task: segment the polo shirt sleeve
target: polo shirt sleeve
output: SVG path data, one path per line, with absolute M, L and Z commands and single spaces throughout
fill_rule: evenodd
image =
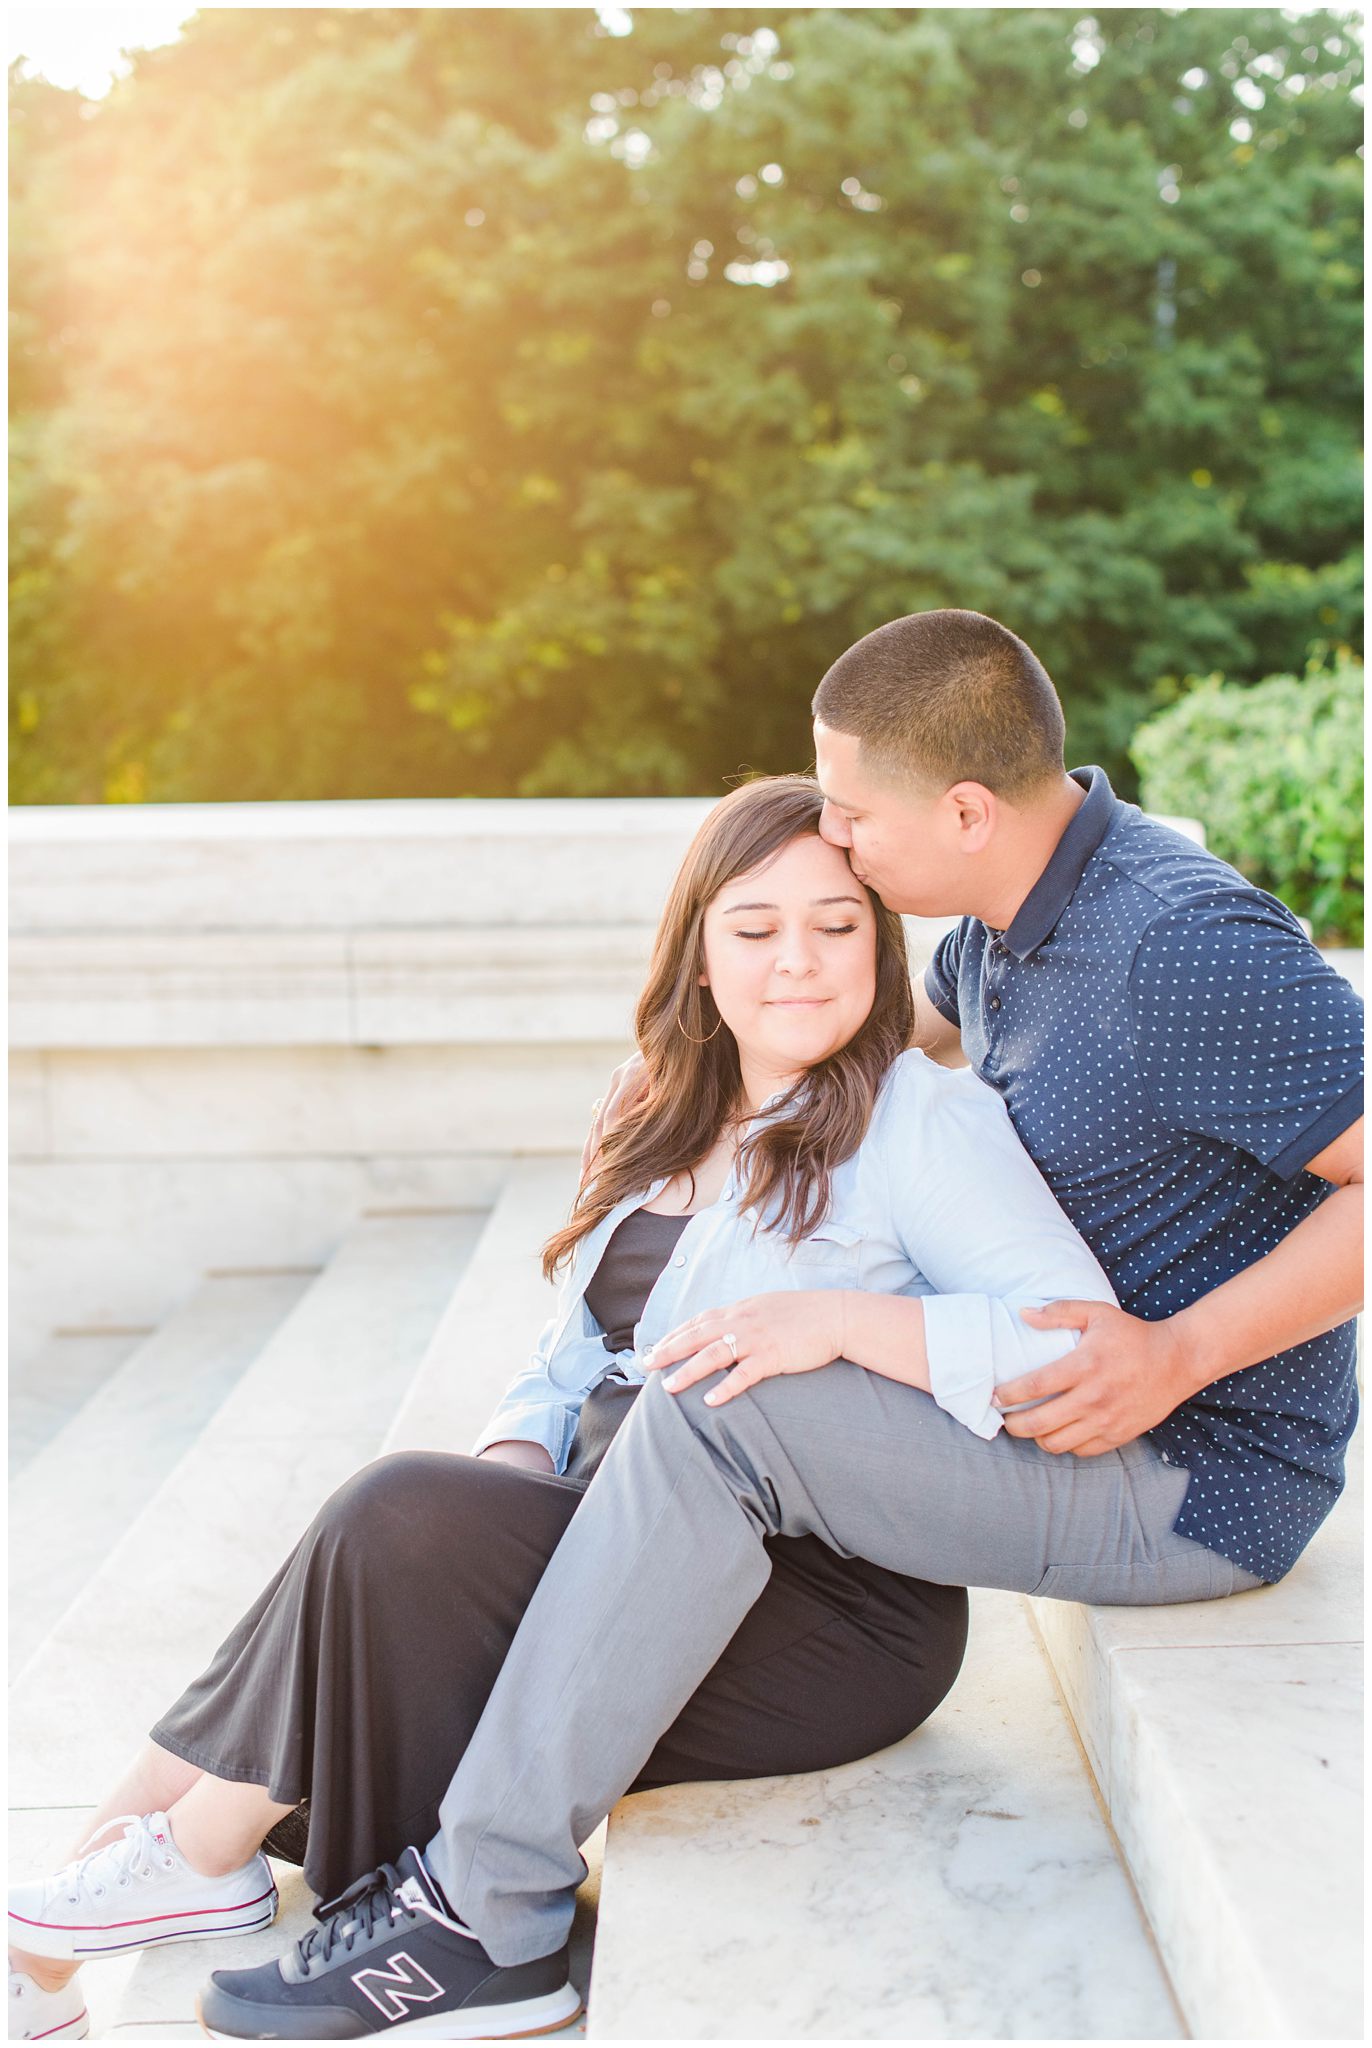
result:
M 1143 1081 L 1161 1117 L 1190 1132 L 1233 1145 L 1289 1181 L 1362 1115 L 1362 1004 L 1348 981 L 1324 961 L 1287 910 L 1276 900 L 1256 891 L 1249 895 L 1231 893 L 1164 912 L 1149 925 L 1136 950 L 1129 981 L 1131 1020 Z
M 962 949 L 968 920 L 963 919 L 940 940 L 924 976 L 924 988 L 933 1005 L 949 1023 L 959 1027 L 958 981 Z

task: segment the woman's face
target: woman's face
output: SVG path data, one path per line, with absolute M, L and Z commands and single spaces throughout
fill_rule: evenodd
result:
M 795 839 L 763 867 L 730 881 L 708 905 L 703 922 L 705 970 L 701 977 L 738 1046 L 744 1088 L 752 1108 L 851 1041 L 871 1011 L 876 989 L 876 918 L 868 893 L 854 878 L 846 854 L 815 835 Z

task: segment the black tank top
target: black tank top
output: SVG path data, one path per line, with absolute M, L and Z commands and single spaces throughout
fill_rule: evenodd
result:
M 661 1216 L 639 1208 L 624 1219 L 612 1235 L 586 1293 L 586 1304 L 605 1332 L 604 1345 L 610 1354 L 632 1347 L 633 1332 L 652 1289 L 690 1219 L 687 1215 Z M 627 1381 L 612 1371 L 593 1388 L 584 1400 L 564 1476 L 588 1485 L 640 1390 L 640 1383 Z
M 641 1208 L 630 1213 L 613 1232 L 585 1295 L 587 1307 L 605 1332 L 605 1348 L 612 1354 L 632 1347 L 634 1330 L 648 1297 L 690 1219 L 689 1215 L 665 1216 Z

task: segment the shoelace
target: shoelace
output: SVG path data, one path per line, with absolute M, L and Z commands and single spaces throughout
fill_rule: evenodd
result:
M 296 1945 L 302 1973 L 307 1975 L 312 1963 L 326 1964 L 340 1941 L 345 1953 L 350 1953 L 356 1940 L 369 1938 L 378 1921 L 394 1922 L 414 1918 L 422 1911 L 435 1918 L 415 1881 L 402 1878 L 396 1866 L 387 1863 L 360 1879 L 337 1898 L 315 1907 L 315 1918 L 322 1924 L 310 1930 Z
M 78 1904 L 83 1888 L 92 1899 L 102 1897 L 107 1885 L 100 1878 L 126 1885 L 135 1875 L 152 1878 L 154 1860 L 169 1868 L 175 1868 L 175 1859 L 167 1848 L 156 1841 L 148 1815 L 126 1815 L 113 1818 L 87 1840 L 78 1857 L 53 1876 L 45 1890 L 49 1899 L 64 1892 L 69 1904 Z M 122 1842 L 95 1849 L 102 1836 L 118 1826 L 126 1830 Z

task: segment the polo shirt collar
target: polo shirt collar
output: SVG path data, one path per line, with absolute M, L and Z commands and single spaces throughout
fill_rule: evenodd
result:
M 1092 856 L 1100 845 L 1120 806 L 1101 767 L 1090 766 L 1070 772 L 1073 779 L 1085 789 L 1086 797 L 1073 816 L 1039 878 L 1005 932 L 1002 941 L 1008 951 L 1022 961 L 1026 959 L 1048 938 L 1066 909 Z

